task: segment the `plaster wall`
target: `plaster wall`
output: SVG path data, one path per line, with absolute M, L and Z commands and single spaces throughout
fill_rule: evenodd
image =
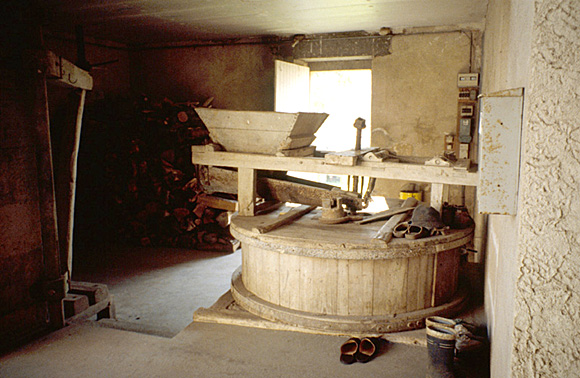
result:
M 469 34 L 459 32 L 437 33 L 393 36 L 391 42 L 391 54 L 374 58 L 372 66 L 373 74 L 372 125 L 371 145 L 390 148 L 401 155 L 433 157 L 443 152 L 444 146 L 444 133 L 456 133 L 457 121 L 457 74 L 461 72 L 469 72 L 471 57 L 471 38 Z M 374 193 L 397 198 L 400 189 L 404 182 L 393 180 L 379 180 Z M 424 186 L 424 190 L 429 190 L 428 186 Z
M 518 268 L 515 284 L 515 313 L 511 372 L 514 377 L 576 377 L 580 368 L 580 240 L 578 229 L 580 222 L 580 193 L 578 189 L 580 173 L 580 87 L 580 2 L 573 0 L 537 0 L 534 4 L 533 28 L 531 49 L 529 89 L 527 93 L 527 121 L 524 131 L 519 214 Z
M 485 309 L 490 337 L 492 342 L 491 359 L 491 377 L 508 377 L 510 370 L 514 312 L 514 297 L 518 250 L 518 216 L 490 215 L 488 221 L 488 238 L 487 243 L 484 293 L 485 297 Z M 490 93 L 502 90 L 519 87 L 527 88 L 528 82 L 533 10 L 532 1 L 518 1 L 490 0 L 487 14 L 484 38 L 482 74 L 482 93 Z
M 132 77 L 133 89 L 149 95 L 158 100 L 166 97 L 174 101 L 204 101 L 210 97 L 215 97 L 213 104 L 216 108 L 243 110 L 274 110 L 274 54 L 268 45 L 259 44 L 257 45 L 235 45 L 188 47 L 136 51 L 132 55 L 133 68 Z

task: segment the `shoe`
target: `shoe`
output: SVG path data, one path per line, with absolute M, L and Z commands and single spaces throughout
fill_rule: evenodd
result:
M 403 238 L 408 231 L 410 226 L 408 222 L 401 222 L 403 223 L 399 223 L 394 229 L 393 232 L 393 236 L 396 238 Z
M 428 325 L 426 331 L 428 358 L 429 356 L 426 377 L 431 378 L 454 378 L 454 359 L 456 338 L 455 331 L 448 327 L 437 325 Z
M 458 354 L 465 352 L 469 352 L 477 350 L 485 346 L 487 339 L 484 337 L 476 335 L 477 331 L 477 327 L 474 325 L 459 319 L 452 319 L 436 316 L 426 318 L 426 327 L 433 326 L 445 328 L 453 331 L 456 336 L 455 348 Z
M 484 347 L 487 340 L 484 338 L 475 335 L 463 327 L 463 331 L 456 332 L 456 343 L 455 347 L 458 355 L 464 353 L 473 352 L 481 349 Z M 463 326 L 459 325 L 455 327 L 461 327 Z
M 340 358 L 340 362 L 344 364 L 351 364 L 357 361 L 355 356 L 359 350 L 359 345 L 361 340 L 353 337 L 348 340 L 342 345 L 340 349 L 341 353 Z
M 413 240 L 422 238 L 426 237 L 430 235 L 430 231 L 427 228 L 411 224 L 406 234 L 405 233 L 405 238 Z
M 365 363 L 371 360 L 375 356 L 378 351 L 380 346 L 379 341 L 380 343 L 380 338 L 364 338 L 360 340 L 360 342 L 358 351 L 355 355 L 357 362 Z
M 450 319 L 438 316 L 430 316 L 432 317 L 427 317 L 425 320 L 426 327 L 434 325 L 436 326 L 449 328 L 450 329 L 454 329 L 454 328 L 457 323 L 457 321 L 453 319 Z

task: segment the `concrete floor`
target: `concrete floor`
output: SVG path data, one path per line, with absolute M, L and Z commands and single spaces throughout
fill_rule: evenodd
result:
M 386 343 L 380 354 L 372 361 L 366 364 L 342 365 L 339 361 L 339 349 L 346 337 L 328 336 L 215 324 L 191 323 L 193 312 L 197 307 L 210 307 L 229 287 L 231 274 L 241 263 L 240 251 L 230 254 L 204 252 L 176 249 L 109 247 L 77 257 L 73 274 L 75 280 L 106 283 L 115 297 L 118 322 L 94 322 L 72 325 L 0 358 L 0 377 L 173 377 L 177 376 L 206 377 L 350 377 L 354 376 L 385 377 L 425 377 L 428 353 L 424 347 L 399 343 Z M 467 366 L 470 373 L 461 376 L 486 377 L 485 367 Z
M 173 337 L 191 323 L 195 309 L 202 307 L 209 307 L 230 288 L 231 276 L 235 269 L 241 265 L 241 250 L 229 253 L 194 251 L 185 249 L 150 247 L 144 248 L 113 245 L 92 251 L 83 250 L 81 255 L 74 260 L 73 280 L 106 284 L 113 295 L 116 305 L 117 319 L 128 326 L 132 325 L 159 335 Z
M 425 377 L 426 349 L 402 344 L 391 344 L 381 356 L 366 364 L 341 365 L 338 358 L 339 347 L 345 338 L 213 324 L 196 323 L 188 327 L 176 337 L 170 339 L 119 330 L 83 325 L 71 326 L 25 348 L 0 359 L 0 376 L 5 377 L 224 377 L 372 377 Z

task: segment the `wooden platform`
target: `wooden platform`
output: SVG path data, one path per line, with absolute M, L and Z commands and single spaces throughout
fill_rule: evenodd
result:
M 352 334 L 330 329 L 324 330 L 316 330 L 284 323 L 277 321 L 273 321 L 260 317 L 249 312 L 236 303 L 230 290 L 221 296 L 210 308 L 200 308 L 195 311 L 193 317 L 193 322 L 222 324 L 273 330 L 286 331 L 314 334 L 321 334 L 339 336 L 373 336 L 369 334 Z M 402 332 L 393 332 L 382 336 L 391 342 L 415 345 L 420 345 L 426 347 L 426 343 L 425 328 Z

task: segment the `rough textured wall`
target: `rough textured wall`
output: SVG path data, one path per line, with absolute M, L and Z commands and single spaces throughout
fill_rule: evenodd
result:
M 485 278 L 485 309 L 489 334 L 492 342 L 491 377 L 508 377 L 510 373 L 514 311 L 515 282 L 518 257 L 518 216 L 490 215 L 488 223 Z M 528 65 L 531 47 L 531 31 L 533 15 L 533 2 L 513 0 L 490 0 L 487 13 L 484 40 L 482 75 L 482 93 L 490 93 L 502 90 L 520 87 L 527 87 L 529 71 Z
M 469 72 L 471 36 L 458 32 L 442 33 L 393 36 L 391 43 L 391 54 L 373 59 L 372 142 L 373 146 L 393 148 L 399 155 L 434 156 L 443 152 L 445 132 L 455 133 L 457 125 L 457 74 L 461 72 Z M 403 182 L 380 180 L 375 192 L 396 198 Z
M 519 271 L 516 283 L 514 344 L 513 349 L 512 374 L 517 377 L 574 377 L 580 370 L 580 283 L 580 196 L 578 179 L 580 172 L 580 76 L 580 2 L 573 0 L 537 0 L 535 4 L 535 13 L 532 43 L 530 87 L 528 93 L 528 121 L 524 134 L 520 211 Z
M 215 96 L 214 107 L 241 110 L 274 110 L 274 56 L 268 45 L 229 45 L 222 46 L 179 48 L 172 48 L 156 50 L 143 50 L 133 54 L 134 70 L 132 80 L 134 90 L 139 91 L 158 99 L 169 98 L 175 101 L 203 100 Z

